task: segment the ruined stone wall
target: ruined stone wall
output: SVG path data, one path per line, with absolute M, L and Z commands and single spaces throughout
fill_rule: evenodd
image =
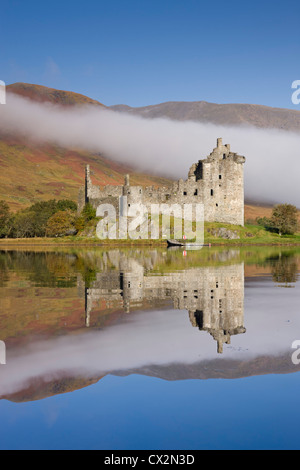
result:
M 244 172 L 243 165 L 245 161 L 244 157 L 230 151 L 230 146 L 222 144 L 222 138 L 217 138 L 217 145 L 208 157 L 192 165 L 189 171 L 187 180 L 178 180 L 169 187 L 153 187 L 131 186 L 127 174 L 123 186 L 106 186 L 102 189 L 92 184 L 88 165 L 86 169 L 85 188 L 85 202 L 90 202 L 96 209 L 100 203 L 110 203 L 114 205 L 118 216 L 119 212 L 119 198 L 124 195 L 127 199 L 127 208 L 135 204 L 144 204 L 150 214 L 152 204 L 178 204 L 183 208 L 184 204 L 199 203 L 204 204 L 204 216 L 206 221 L 213 222 L 220 222 L 239 225 L 244 225 Z M 83 207 L 83 194 L 81 189 L 79 207 Z

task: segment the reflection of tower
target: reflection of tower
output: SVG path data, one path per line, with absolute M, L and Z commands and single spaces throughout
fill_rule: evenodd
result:
M 120 261 L 120 289 L 122 293 L 124 309 L 126 313 L 130 313 L 130 304 L 133 303 L 142 302 L 143 298 L 144 290 L 144 270 L 143 266 L 133 259 L 123 257 Z
M 216 325 L 212 328 L 206 327 L 204 323 L 204 318 L 203 311 L 197 311 L 195 312 L 189 312 L 190 322 L 191 320 L 192 325 L 199 328 L 199 330 L 209 332 L 214 339 L 217 343 L 217 352 L 222 354 L 223 350 L 223 343 L 230 344 L 231 340 L 231 336 L 247 332 L 243 325 L 231 328 L 230 320 L 226 314 L 224 316 L 220 315 L 219 318 L 219 325 Z
M 90 325 L 90 315 L 92 308 L 92 298 L 89 294 L 89 289 L 87 288 L 85 288 L 85 323 L 86 327 L 89 327 Z
M 242 262 L 240 265 L 236 265 L 224 267 L 208 268 L 209 272 L 207 274 L 205 291 L 201 309 L 193 310 L 189 310 L 189 317 L 192 325 L 199 328 L 199 330 L 209 332 L 217 343 L 217 349 L 218 353 L 223 353 L 223 343 L 230 344 L 231 336 L 243 333 L 247 330 L 243 327 L 244 319 L 244 266 Z

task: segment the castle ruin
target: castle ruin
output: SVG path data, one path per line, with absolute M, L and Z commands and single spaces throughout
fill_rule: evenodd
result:
M 154 187 L 130 186 L 129 175 L 125 176 L 124 186 L 107 185 L 103 189 L 92 184 L 89 165 L 86 165 L 85 186 L 80 189 L 78 201 L 78 208 L 80 212 L 88 201 L 96 209 L 101 204 L 111 204 L 115 206 L 117 216 L 119 213 L 120 201 L 125 200 L 129 207 L 135 203 L 143 204 L 149 212 L 152 204 L 179 204 L 182 208 L 184 204 L 199 203 L 204 204 L 204 220 L 210 222 L 219 222 L 244 226 L 244 167 L 245 157 L 231 152 L 229 144 L 223 145 L 222 138 L 217 138 L 217 146 L 209 155 L 191 166 L 186 180 L 180 179 L 174 182 L 168 187 Z

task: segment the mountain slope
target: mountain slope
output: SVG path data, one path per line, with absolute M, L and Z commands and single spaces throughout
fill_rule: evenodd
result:
M 126 105 L 114 105 L 109 108 L 117 111 L 137 115 L 148 118 L 167 118 L 182 121 L 189 120 L 220 125 L 250 125 L 261 128 L 273 128 L 299 132 L 300 130 L 300 111 L 296 110 L 276 108 L 261 105 L 243 104 L 223 104 L 209 103 L 202 100 L 197 102 L 168 102 L 155 105 L 134 108 Z
M 102 107 L 106 107 L 102 103 L 80 94 L 72 92 L 62 90 L 58 90 L 39 85 L 23 83 L 19 82 L 7 86 L 7 92 L 15 94 L 20 96 L 25 97 L 37 102 L 49 102 L 60 105 L 64 106 L 85 105 L 93 105 Z
M 37 201 L 53 199 L 70 199 L 77 201 L 79 187 L 84 184 L 85 165 L 90 163 L 93 174 L 92 178 L 94 183 L 101 186 L 108 184 L 116 185 L 123 184 L 125 174 L 130 172 L 132 184 L 151 185 L 167 185 L 171 182 L 166 178 L 148 175 L 137 172 L 129 166 L 120 164 L 113 161 L 101 154 L 93 153 L 81 149 L 73 148 L 66 149 L 50 144 L 37 144 L 29 141 L 23 137 L 16 135 L 4 135 L 0 128 L 0 199 L 5 200 L 13 211 L 26 207 Z M 86 104 L 104 107 L 101 103 L 79 94 L 30 84 L 18 83 L 6 86 L 8 94 L 13 93 L 38 102 L 51 102 L 61 106 L 85 105 Z
M 125 174 L 130 172 L 132 184 L 153 185 L 164 185 L 170 183 L 167 179 L 135 172 L 132 168 L 112 161 L 99 154 L 94 154 L 78 149 L 65 149 L 52 145 L 37 145 L 24 142 L 20 139 L 2 138 L 0 142 L 0 198 L 6 201 L 12 210 L 17 210 L 28 206 L 37 201 L 53 199 L 70 199 L 77 201 L 79 187 L 84 184 L 85 165 L 90 163 L 93 173 L 92 177 L 94 184 L 102 186 L 109 184 L 118 185 L 123 183 Z

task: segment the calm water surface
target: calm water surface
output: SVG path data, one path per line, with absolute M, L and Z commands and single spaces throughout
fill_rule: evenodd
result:
M 300 340 L 299 284 L 300 248 L 257 247 L 226 249 L 206 248 L 188 251 L 165 249 L 97 249 L 1 250 L 0 258 L 0 449 L 276 449 L 300 449 L 300 439 L 298 435 L 300 376 L 297 351 L 291 347 L 295 340 Z

